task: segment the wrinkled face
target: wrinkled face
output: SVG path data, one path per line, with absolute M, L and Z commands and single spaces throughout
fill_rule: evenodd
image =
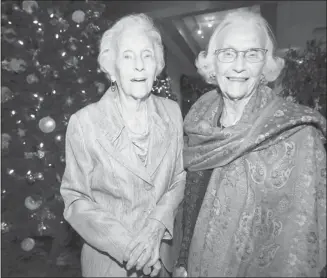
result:
M 215 56 L 215 68 L 217 81 L 224 96 L 230 99 L 238 100 L 250 95 L 259 82 L 263 69 L 265 61 L 253 63 L 246 60 L 243 53 L 241 52 L 233 62 L 228 63 L 220 62 Z M 265 48 L 266 44 L 266 36 L 262 29 L 251 23 L 238 22 L 225 27 L 217 37 L 217 42 L 216 49 L 232 48 L 238 51 L 244 51 L 249 49 L 258 48 Z
M 124 94 L 128 97 L 135 99 L 145 99 L 150 94 L 155 77 L 157 63 L 156 62 L 153 42 L 151 40 L 145 33 L 144 31 L 136 28 L 132 28 L 123 31 L 118 40 L 117 45 L 117 53 L 115 69 L 115 75 L 119 92 Z

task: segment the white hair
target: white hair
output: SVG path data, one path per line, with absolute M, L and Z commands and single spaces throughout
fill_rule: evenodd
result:
M 156 73 L 156 77 L 160 74 L 163 69 L 165 65 L 164 56 L 164 50 L 160 33 L 158 29 L 156 28 L 152 19 L 146 15 L 141 13 L 142 14 L 131 14 L 123 17 L 116 22 L 112 27 L 105 31 L 101 39 L 100 44 L 100 49 L 98 57 L 98 62 L 101 70 L 111 79 L 115 76 L 115 60 L 117 57 L 117 42 L 119 37 L 125 29 L 136 28 L 144 31 L 149 37 L 152 41 L 154 45 L 155 56 L 157 64 Z
M 207 83 L 217 85 L 217 81 L 215 77 L 215 70 L 214 66 L 216 46 L 218 41 L 218 36 L 220 33 L 226 26 L 240 22 L 240 24 L 250 22 L 256 24 L 260 28 L 261 28 L 266 35 L 266 47 L 267 51 L 265 64 L 262 73 L 267 81 L 271 82 L 276 80 L 280 74 L 285 65 L 284 59 L 280 58 L 275 55 L 276 47 L 275 49 L 276 42 L 275 38 L 271 29 L 268 23 L 260 14 L 253 11 L 238 9 L 240 10 L 235 10 L 228 13 L 226 15 L 217 27 L 211 37 L 208 44 L 207 51 L 201 51 L 198 56 L 195 62 L 199 74 L 203 76 L 203 77 Z

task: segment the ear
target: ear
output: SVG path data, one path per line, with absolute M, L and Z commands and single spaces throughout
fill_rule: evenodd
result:
M 276 80 L 284 67 L 285 63 L 284 59 L 283 59 L 279 57 L 272 57 L 269 59 L 267 59 L 263 69 L 263 74 L 268 82 L 272 82 Z

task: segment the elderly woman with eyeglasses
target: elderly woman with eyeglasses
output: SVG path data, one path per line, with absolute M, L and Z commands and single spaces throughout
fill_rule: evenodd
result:
M 110 77 L 111 86 L 99 102 L 87 106 L 71 116 L 66 135 L 66 167 L 61 186 L 61 193 L 65 202 L 64 217 L 85 241 L 81 254 L 82 276 L 87 277 L 140 277 L 144 275 L 157 276 L 163 262 L 164 270 L 172 271 L 173 259 L 171 245 L 174 221 L 179 205 L 183 198 L 185 182 L 185 172 L 183 166 L 183 122 L 180 109 L 177 103 L 171 100 L 152 95 L 151 91 L 155 79 L 164 67 L 164 52 L 160 34 L 150 18 L 143 14 L 134 14 L 122 18 L 103 34 L 100 46 L 99 63 L 103 71 Z
M 196 62 L 199 71 L 209 83 L 217 84 L 219 89 L 206 93 L 192 106 L 184 122 L 184 127 L 187 137 L 184 147 L 184 165 L 188 171 L 185 191 L 184 224 L 184 236 L 180 256 L 173 277 L 281 277 L 302 276 L 311 277 L 318 276 L 326 263 L 326 153 L 323 145 L 326 134 L 326 121 L 319 113 L 307 107 L 287 102 L 266 86 L 266 81 L 275 81 L 284 65 L 284 61 L 274 55 L 273 37 L 267 23 L 261 15 L 250 11 L 238 10 L 227 14 L 211 36 L 206 52 L 201 52 Z

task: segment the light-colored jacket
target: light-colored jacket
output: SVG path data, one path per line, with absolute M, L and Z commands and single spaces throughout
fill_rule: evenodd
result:
M 136 276 L 136 273 L 127 273 L 124 266 L 123 255 L 126 248 L 133 238 L 138 235 L 144 225 L 147 218 L 152 218 L 160 221 L 165 225 L 166 230 L 160 251 L 161 259 L 168 270 L 172 270 L 174 257 L 171 241 L 173 234 L 174 220 L 184 195 L 185 175 L 182 152 L 183 148 L 183 130 L 181 113 L 178 104 L 170 100 L 151 95 L 147 101 L 150 123 L 150 136 L 147 167 L 143 165 L 134 150 L 117 107 L 117 93 L 108 90 L 99 102 L 87 106 L 71 116 L 66 133 L 66 166 L 60 190 L 65 203 L 64 217 L 86 242 L 83 247 L 81 257 L 83 277 L 94 276 L 119 277 Z

